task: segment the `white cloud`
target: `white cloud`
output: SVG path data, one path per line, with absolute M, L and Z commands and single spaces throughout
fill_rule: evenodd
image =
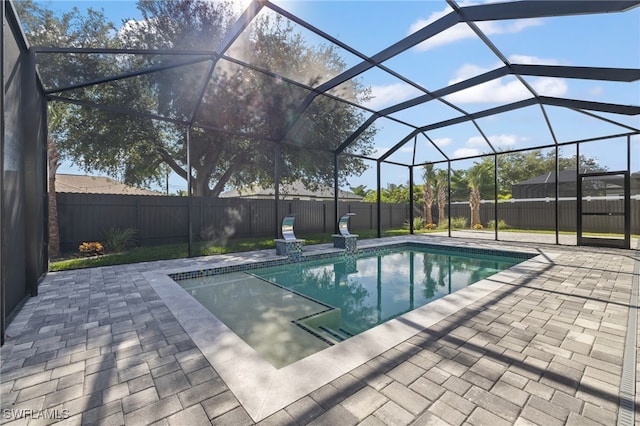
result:
M 447 138 L 438 138 L 432 139 L 435 144 L 439 147 L 442 147 L 450 145 L 454 141 L 450 138 L 446 137 Z
M 519 142 L 525 141 L 527 139 L 518 135 L 510 134 L 502 134 L 498 135 L 492 135 L 486 136 L 494 148 L 512 146 L 516 145 Z M 485 140 L 482 136 L 474 136 L 469 138 L 466 144 L 466 148 L 489 148 L 489 146 Z
M 531 93 L 513 76 L 505 76 L 452 94 L 444 98 L 451 102 L 463 104 L 476 103 L 506 103 L 526 99 L 532 97 Z M 564 79 L 551 77 L 539 77 L 526 80 L 539 95 L 550 96 L 562 96 L 568 92 L 568 85 Z M 451 85 L 466 80 L 502 66 L 502 62 L 497 62 L 492 68 L 483 67 L 473 64 L 464 64 L 454 72 L 454 77 L 447 83 Z M 544 64 L 551 65 L 560 64 L 558 60 L 550 58 L 542 58 L 525 55 L 513 55 L 508 58 L 511 63 L 528 64 Z
M 600 96 L 604 93 L 604 88 L 601 86 L 595 86 L 591 88 L 590 88 L 588 92 L 589 94 L 590 95 L 595 97 Z
M 409 153 L 413 153 L 414 149 L 414 147 L 413 143 L 406 143 L 406 144 L 402 146 L 399 150 L 401 152 Z
M 527 140 L 527 138 L 518 136 L 513 134 L 502 134 L 498 135 L 494 135 L 488 136 L 489 140 L 494 147 L 495 148 L 500 147 L 515 146 L 519 142 L 523 142 Z
M 416 48 L 417 50 L 424 51 L 440 46 L 452 43 L 465 39 L 477 37 L 468 25 L 463 23 L 459 23 L 421 43 Z M 543 21 L 540 19 L 528 19 L 524 20 L 516 20 L 507 24 L 503 24 L 491 21 L 477 22 L 477 25 L 482 32 L 487 35 L 504 34 L 511 34 L 520 32 L 529 27 L 542 25 Z M 448 14 L 452 9 L 448 6 L 439 12 L 433 12 L 427 19 L 419 19 L 410 26 L 409 32 L 410 34 L 415 32 Z
M 473 136 L 468 139 L 465 147 L 459 149 L 454 152 L 454 157 L 458 158 L 463 157 L 477 155 L 482 152 L 487 152 L 491 149 L 482 136 Z M 519 142 L 527 141 L 527 138 L 512 134 L 500 134 L 498 135 L 491 135 L 487 137 L 494 148 L 515 146 Z
M 508 59 L 511 63 L 529 65 L 560 65 L 560 61 L 552 58 L 541 58 L 533 56 L 515 54 L 508 57 Z
M 379 109 L 383 106 L 391 105 L 420 95 L 424 93 L 409 84 L 403 83 L 393 83 L 395 84 L 386 85 L 370 86 L 372 99 L 365 103 L 364 106 L 375 110 Z
M 459 158 L 464 157 L 475 156 L 480 154 L 480 150 L 476 148 L 460 148 L 453 152 L 453 158 Z
M 568 86 L 564 79 L 547 77 L 542 77 L 534 80 L 530 83 L 533 88 L 537 93 L 539 95 L 549 96 L 553 96 L 557 97 L 566 94 L 568 90 Z
M 454 84 L 468 79 L 487 72 L 491 70 L 491 68 L 486 68 L 473 64 L 464 64 L 459 68 L 455 72 L 454 78 L 447 83 L 450 84 Z M 501 64 L 497 64 L 494 68 L 501 66 Z
M 456 70 L 453 78 L 449 82 L 449 84 L 454 84 L 496 69 L 504 66 L 503 62 L 497 61 L 492 67 L 482 67 L 478 65 L 466 63 Z M 553 58 L 540 58 L 535 56 L 514 54 L 508 57 L 509 63 L 528 65 L 559 65 L 560 61 Z
M 528 98 L 532 96 L 528 90 L 514 77 L 506 77 L 487 82 L 446 96 L 447 100 L 456 104 L 483 103 L 507 103 Z
M 448 101 L 459 104 L 482 103 L 509 103 L 533 97 L 528 89 L 513 76 L 508 76 L 477 85 L 469 88 L 452 94 L 445 97 Z M 540 95 L 557 97 L 566 94 L 568 90 L 567 84 L 563 79 L 548 77 L 541 77 L 528 81 L 532 88 Z M 457 70 L 454 78 L 448 84 L 453 84 L 483 73 L 489 70 L 470 64 L 466 64 Z
M 469 138 L 467 142 L 467 147 L 488 147 L 488 146 L 484 138 L 480 136 L 474 136 L 470 138 Z

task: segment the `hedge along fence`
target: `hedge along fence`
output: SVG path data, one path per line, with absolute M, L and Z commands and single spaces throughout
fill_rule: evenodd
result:
M 110 228 L 135 228 L 137 245 L 146 246 L 188 242 L 188 198 L 172 196 L 122 195 L 73 193 L 57 193 L 57 199 L 61 251 L 75 251 L 83 241 L 102 241 Z M 275 212 L 273 200 L 192 197 L 192 230 L 195 241 L 223 240 L 233 238 L 275 236 Z M 289 213 L 296 214 L 295 233 L 302 239 L 305 233 L 333 233 L 336 220 L 332 201 L 280 200 L 278 208 L 280 218 Z M 357 213 L 351 220 L 350 227 L 352 231 L 377 228 L 377 209 L 375 203 L 352 202 L 339 202 L 339 215 L 349 212 Z M 409 214 L 409 205 L 383 203 L 381 207 L 381 224 L 383 229 L 402 227 Z
M 188 242 L 188 198 L 172 196 L 114 195 L 66 193 L 57 193 L 61 248 L 64 252 L 75 251 L 83 241 L 102 241 L 109 228 L 135 228 L 137 245 L 146 246 Z M 192 228 L 195 241 L 223 240 L 230 238 L 258 237 L 273 236 L 275 232 L 274 204 L 272 200 L 192 197 Z M 504 220 L 510 227 L 532 230 L 555 230 L 555 202 L 543 200 L 517 200 L 498 203 L 498 220 Z M 279 216 L 296 213 L 295 233 L 302 239 L 306 233 L 333 233 L 336 220 L 332 201 L 285 200 L 279 202 Z M 338 211 L 340 215 L 350 211 L 357 214 L 351 218 L 350 229 L 357 234 L 357 230 L 377 228 L 377 207 L 375 203 L 355 202 L 340 202 Z M 409 218 L 409 204 L 381 204 L 381 229 L 400 229 Z M 561 200 L 559 204 L 559 230 L 564 231 L 576 231 L 576 200 Z M 612 219 L 607 217 L 587 217 L 584 223 L 584 231 L 609 232 Z M 640 234 L 640 199 L 631 199 L 631 233 Z M 614 207 L 618 211 L 622 211 L 622 200 L 593 200 L 590 205 L 592 211 Z M 482 202 L 480 214 L 483 226 L 494 219 L 494 202 Z M 451 216 L 469 218 L 470 212 L 468 202 L 451 203 Z M 422 215 L 422 204 L 415 203 L 414 212 L 415 217 Z M 434 221 L 439 221 L 436 203 L 432 213 Z

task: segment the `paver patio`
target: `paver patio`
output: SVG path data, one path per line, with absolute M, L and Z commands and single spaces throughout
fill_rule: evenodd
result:
M 545 425 L 564 424 L 616 424 L 621 400 L 634 398 L 639 408 L 638 394 L 621 394 L 624 360 L 628 323 L 639 281 L 638 251 L 548 245 L 543 248 L 559 254 L 541 274 L 523 276 L 515 283 L 502 285 L 499 289 L 260 421 L 260 424 L 497 424 Z M 52 273 L 40 284 L 39 296 L 29 299 L 8 328 L 6 344 L 2 347 L 0 405 L 3 424 L 149 424 L 182 425 L 219 424 L 239 425 L 255 423 L 144 276 L 146 272 L 189 266 L 197 269 L 215 262 L 234 262 L 274 255 L 274 250 L 233 255 L 164 261 Z M 536 247 L 535 243 L 512 243 L 417 236 L 404 238 L 497 248 Z M 323 245 L 304 249 L 321 251 Z M 639 339 L 636 334 L 636 358 Z

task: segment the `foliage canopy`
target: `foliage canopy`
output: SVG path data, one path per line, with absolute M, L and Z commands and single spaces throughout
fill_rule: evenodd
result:
M 193 125 L 189 134 L 192 189 L 196 195 L 217 197 L 227 186 L 273 185 L 274 161 L 279 146 L 281 178 L 283 182 L 303 181 L 309 187 L 333 183 L 333 152 L 366 118 L 362 109 L 322 96 L 317 96 L 304 115 L 299 114 L 300 105 L 311 92 L 308 88 L 259 70 L 286 69 L 295 80 L 311 87 L 347 68 L 344 62 L 331 46 L 309 44 L 289 22 L 278 16 L 261 13 L 233 44 L 228 53 L 254 66 L 245 68 L 231 59 L 210 55 L 75 54 L 43 54 L 47 59 L 38 61 L 39 71 L 51 89 L 64 89 L 101 78 L 126 75 L 132 71 L 149 70 L 141 74 L 59 92 L 61 96 L 75 100 L 76 104 L 56 103 L 55 107 L 62 111 L 60 125 L 50 131 L 62 156 L 89 171 L 96 170 L 119 178 L 128 184 L 148 185 L 165 177 L 167 167 L 186 180 L 188 174 L 186 144 L 188 122 Z M 31 1 L 17 3 L 31 44 L 43 46 L 90 47 L 129 49 L 182 49 L 214 52 L 238 17 L 231 3 L 180 0 L 169 2 L 139 1 L 138 7 L 144 18 L 140 21 L 127 21 L 118 29 L 98 11 L 90 9 L 84 14 L 77 9 L 59 16 Z M 347 176 L 361 174 L 366 168 L 361 159 L 343 155 L 339 174 L 341 184 Z M 347 152 L 370 153 L 375 128 L 370 128 Z M 356 81 L 344 89 L 350 91 L 352 99 L 367 100 L 371 93 Z M 119 112 L 124 105 L 130 114 Z M 98 110 L 89 105 L 102 105 Z

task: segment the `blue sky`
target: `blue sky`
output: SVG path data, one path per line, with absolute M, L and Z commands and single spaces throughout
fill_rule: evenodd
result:
M 585 66 L 640 68 L 640 7 L 624 13 L 487 22 L 479 23 L 479 27 L 511 63 Z M 273 1 L 279 6 L 365 54 L 372 55 L 449 12 L 445 1 Z M 432 91 L 502 66 L 501 62 L 465 24 L 458 24 L 433 38 L 387 61 L 384 65 Z M 495 148 L 514 149 L 546 145 L 553 142 L 540 107 L 536 105 L 500 115 L 476 121 Z M 640 83 L 618 83 L 542 77 L 525 77 L 526 82 L 542 95 L 640 106 Z M 530 93 L 515 77 L 507 76 L 445 98 L 467 112 L 475 112 L 531 97 Z M 626 132 L 624 128 L 563 108 L 546 106 L 545 111 L 559 142 Z M 426 133 L 452 159 L 489 152 L 482 136 L 470 122 Z M 420 95 L 419 90 L 378 69 L 371 69 L 358 77 L 362 84 L 372 88 L 374 99 L 364 106 L 377 110 Z M 54 2 L 43 2 L 54 9 L 66 10 L 74 6 L 101 8 L 117 26 L 125 19 L 141 19 L 134 2 L 118 1 Z M 433 101 L 393 114 L 395 118 L 418 125 L 422 125 L 459 116 L 459 112 L 440 102 Z M 624 143 L 616 142 L 586 144 L 581 152 L 596 158 L 611 170 L 624 169 Z M 379 130 L 375 142 L 377 153 L 382 154 L 412 129 L 385 118 L 377 121 Z M 405 167 L 383 166 L 383 182 L 406 183 L 409 178 Z M 443 157 L 422 136 L 417 142 L 416 158 L 439 160 Z M 370 188 L 375 188 L 375 163 L 371 162 L 371 170 L 348 181 L 353 186 L 362 184 Z M 408 144 L 388 159 L 400 162 L 410 162 L 414 152 L 413 144 Z M 640 140 L 636 137 L 633 142 L 632 171 L 640 170 Z M 604 118 L 621 119 L 628 125 L 640 127 L 640 117 L 619 117 L 598 112 Z M 300 27 L 299 31 L 311 42 L 320 42 L 317 36 Z M 361 60 L 345 51 L 344 58 L 349 67 Z M 454 163 L 454 168 L 467 168 L 472 161 Z M 458 2 L 461 6 L 480 3 Z M 272 70 L 286 76 L 286 70 Z M 266 8 L 260 13 L 274 13 Z M 67 164 L 59 172 L 67 172 Z M 182 183 L 172 180 L 177 187 Z

